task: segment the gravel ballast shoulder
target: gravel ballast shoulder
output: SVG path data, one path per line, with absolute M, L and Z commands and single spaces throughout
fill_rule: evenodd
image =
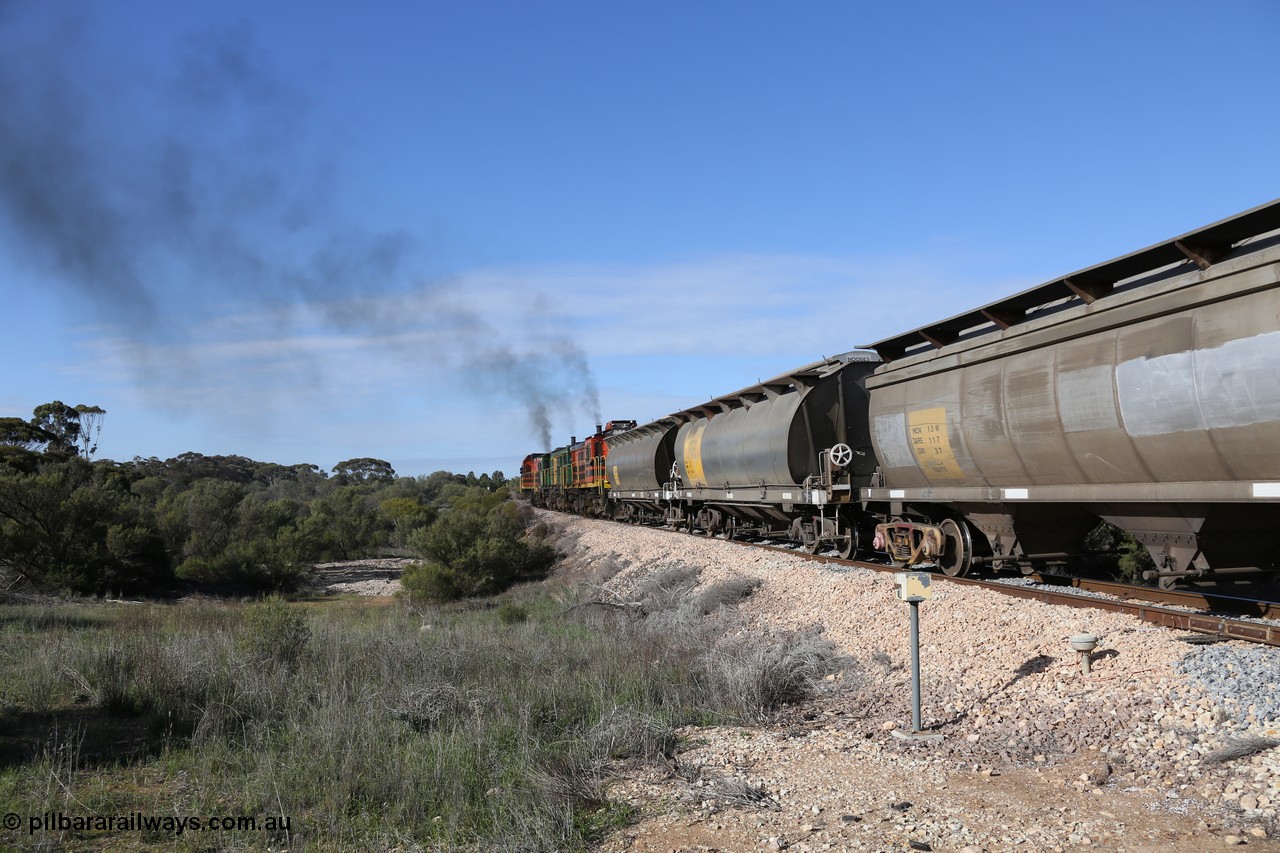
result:
M 576 569 L 611 566 L 608 592 L 625 600 L 645 577 L 672 567 L 696 567 L 704 586 L 739 575 L 763 581 L 739 609 L 747 630 L 764 636 L 816 629 L 862 666 L 857 689 L 835 677 L 806 708 L 788 709 L 770 726 L 703 728 L 682 731 L 690 746 L 679 757 L 681 773 L 638 767 L 616 786 L 612 796 L 633 801 L 645 817 L 603 842 L 601 850 L 1007 850 L 1200 850 L 1239 845 L 1280 850 L 1271 840 L 1280 803 L 1280 749 L 1267 748 L 1273 736 L 1280 743 L 1280 650 L 1234 642 L 1199 645 L 1128 616 L 1015 599 L 939 582 L 920 610 L 924 729 L 944 735 L 941 743 L 912 742 L 891 735 L 910 724 L 908 606 L 896 599 L 891 575 L 863 569 L 829 568 L 791 556 L 706 538 L 546 513 Z M 1068 638 L 1080 632 L 1101 637 L 1086 678 Z M 748 789 L 760 796 L 730 796 Z

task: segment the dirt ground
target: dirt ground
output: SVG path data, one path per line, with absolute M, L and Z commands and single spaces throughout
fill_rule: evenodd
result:
M 390 596 L 400 589 L 400 577 L 403 567 L 416 561 L 405 558 L 385 558 L 320 564 L 316 566 L 311 585 L 319 594 L 330 595 L 353 594 L 364 596 Z
M 641 770 L 616 784 L 611 793 L 636 805 L 644 817 L 600 846 L 601 852 L 666 853 L 670 851 L 838 850 L 1033 851 L 1099 850 L 1191 853 L 1244 844 L 1255 850 L 1277 850 L 1264 828 L 1209 808 L 1201 801 L 1143 788 L 1125 788 L 1107 784 L 1108 762 L 1090 754 L 1051 766 L 956 766 L 930 760 L 931 745 L 903 743 L 882 727 L 859 725 L 857 709 L 835 707 L 811 721 L 779 722 L 761 730 L 734 728 L 684 731 L 694 746 L 679 755 L 677 767 Z M 742 786 L 725 782 L 742 778 L 763 789 L 764 799 L 734 801 Z

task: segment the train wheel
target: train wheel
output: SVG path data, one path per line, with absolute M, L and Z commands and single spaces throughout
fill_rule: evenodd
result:
M 969 572 L 973 554 L 972 538 L 967 524 L 946 518 L 939 526 L 945 538 L 944 552 L 938 559 L 938 564 L 947 576 L 964 576 Z
M 820 540 L 821 522 L 813 519 L 807 521 L 803 518 L 795 518 L 792 523 L 786 535 L 803 551 L 810 554 L 815 554 L 820 549 Z
M 858 532 L 856 524 L 852 523 L 848 523 L 846 527 L 846 532 L 844 537 L 838 540 L 838 554 L 840 558 L 846 560 L 851 558 L 857 549 L 858 543 Z

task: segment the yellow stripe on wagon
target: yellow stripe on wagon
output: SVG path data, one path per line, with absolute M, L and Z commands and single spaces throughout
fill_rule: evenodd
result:
M 708 422 L 703 421 L 692 429 L 686 437 L 682 451 L 685 473 L 688 481 L 685 485 L 707 487 L 701 457 L 701 447 L 703 435 Z

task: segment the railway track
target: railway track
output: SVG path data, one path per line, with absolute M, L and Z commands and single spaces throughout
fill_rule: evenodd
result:
M 1051 585 L 1069 586 L 1087 592 L 1095 592 L 1129 599 L 1240 615 L 1261 619 L 1280 621 L 1280 603 L 1213 592 L 1189 590 L 1162 590 L 1149 587 L 1105 581 L 1045 574 L 1036 574 L 1031 576 L 1034 580 Z
M 1251 621 L 1258 619 L 1280 620 L 1280 603 L 1219 594 L 1184 590 L 1162 590 L 1143 586 L 1050 575 L 1033 575 L 1028 578 L 1037 585 L 1016 584 L 1003 581 L 950 576 L 939 573 L 933 576 L 936 581 L 983 588 L 995 593 L 1053 604 L 1129 614 L 1152 624 L 1193 633 L 1206 639 L 1234 639 L 1280 647 L 1280 624 Z M 882 572 L 902 571 L 894 566 L 807 552 L 768 543 L 734 539 L 733 544 L 784 553 L 822 564 L 865 568 Z

